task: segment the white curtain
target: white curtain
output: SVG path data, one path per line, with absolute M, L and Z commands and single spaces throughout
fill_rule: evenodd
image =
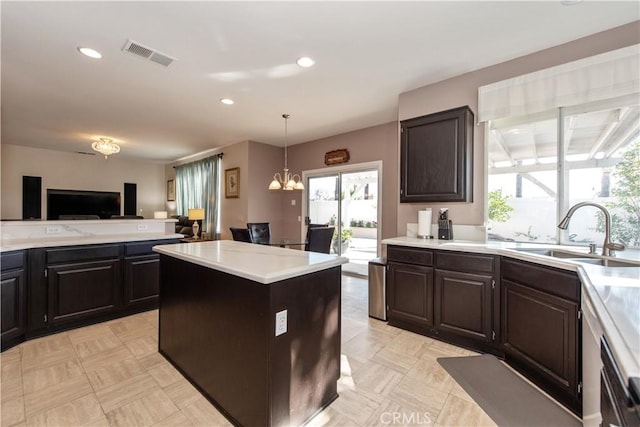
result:
M 216 155 L 205 159 L 175 167 L 176 177 L 176 208 L 179 215 L 188 215 L 188 209 L 193 208 L 205 208 L 205 217 L 202 230 L 212 234 L 212 238 L 218 231 L 218 208 L 220 191 L 219 172 L 221 155 Z
M 500 118 L 521 116 L 553 109 L 630 95 L 640 95 L 640 45 L 637 44 L 539 71 L 480 87 L 478 97 L 478 121 L 483 122 Z

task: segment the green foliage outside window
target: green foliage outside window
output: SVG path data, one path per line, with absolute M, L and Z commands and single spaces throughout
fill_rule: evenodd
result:
M 510 218 L 510 213 L 515 209 L 509 205 L 507 201 L 508 197 L 502 195 L 502 189 L 497 189 L 499 190 L 492 191 L 488 193 L 488 217 L 490 221 L 497 222 L 507 222 Z
M 341 231 L 341 242 L 350 241 L 353 236 L 353 231 L 350 229 L 343 228 Z M 334 232 L 333 239 L 335 240 L 337 237 L 337 228 Z
M 613 201 L 606 204 L 612 215 L 611 236 L 613 241 L 619 241 L 630 247 L 640 247 L 640 140 L 638 140 L 623 154 L 622 159 L 613 169 L 618 181 L 611 193 Z M 604 221 L 601 214 L 599 217 L 597 230 L 604 232 Z

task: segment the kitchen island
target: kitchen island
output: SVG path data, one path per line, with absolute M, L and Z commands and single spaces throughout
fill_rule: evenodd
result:
M 215 241 L 195 244 L 157 246 L 153 249 L 161 255 L 161 280 L 159 320 L 159 351 L 208 399 L 234 424 L 247 426 L 298 425 L 304 423 L 337 398 L 337 383 L 340 373 L 340 333 L 341 265 L 348 260 L 337 256 L 231 241 Z

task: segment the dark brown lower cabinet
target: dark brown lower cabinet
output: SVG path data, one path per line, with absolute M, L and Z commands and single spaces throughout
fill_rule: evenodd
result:
M 502 311 L 501 315 L 502 333 L 502 344 L 507 362 L 522 372 L 530 379 L 577 414 L 581 416 L 581 377 L 579 307 L 579 299 L 580 283 L 575 274 L 528 263 L 512 260 L 503 260 L 502 281 Z
M 389 246 L 387 252 L 388 265 L 387 270 L 387 295 L 389 324 L 469 348 L 499 354 L 494 345 L 496 325 L 494 320 L 499 314 L 496 307 L 500 295 L 496 296 L 494 274 L 499 263 L 496 257 L 491 255 L 466 253 L 449 251 L 435 251 L 418 248 Z
M 492 255 L 450 251 L 435 251 L 434 318 L 435 333 L 442 339 L 461 346 L 500 355 L 495 345 L 496 330 L 499 317 L 499 286 L 496 286 L 496 271 L 499 267 L 499 259 Z
M 0 282 L 0 297 L 1 333 L 0 338 L 2 351 L 14 345 L 24 337 L 26 330 L 26 275 L 24 265 L 24 251 L 15 251 L 17 252 L 3 253 L 0 262 L 2 266 L 2 270 Z
M 433 268 L 423 266 L 398 263 L 389 263 L 387 274 L 387 297 L 388 307 L 387 314 L 389 323 L 393 325 L 410 325 L 419 329 L 427 329 L 433 326 Z
M 492 285 L 494 277 L 490 276 L 435 269 L 434 323 L 437 330 L 485 343 L 493 342 Z
M 26 334 L 24 338 L 29 339 L 65 330 L 115 318 L 158 307 L 159 271 L 159 256 L 153 252 L 154 245 L 178 243 L 178 239 L 165 239 L 88 245 L 35 248 L 28 251 L 28 273 L 26 309 Z
M 55 265 L 47 268 L 47 278 L 49 294 L 48 315 L 48 322 L 54 326 L 64 323 L 92 318 L 98 315 L 109 314 L 121 305 L 121 275 L 119 258 L 72 264 Z
M 132 257 L 126 257 L 124 260 L 124 305 L 129 306 L 142 305 L 150 303 L 157 303 L 159 291 L 159 275 L 160 267 L 158 254 L 147 255 Z
M 506 362 L 579 416 L 582 412 L 581 368 L 580 282 L 576 273 L 527 262 L 485 254 L 394 246 L 388 246 L 387 251 L 387 295 L 389 324 L 416 332 L 454 344 L 504 357 Z

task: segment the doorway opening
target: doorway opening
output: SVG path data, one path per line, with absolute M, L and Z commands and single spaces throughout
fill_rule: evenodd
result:
M 343 273 L 364 277 L 368 275 L 368 261 L 377 257 L 380 238 L 379 230 L 381 206 L 381 161 L 359 164 L 333 167 L 329 170 L 325 169 L 303 172 L 303 180 L 305 184 L 306 201 L 303 205 L 305 221 L 303 232 L 306 232 L 306 224 L 327 224 L 336 228 L 332 242 L 331 253 L 343 256 L 349 259 L 349 263 L 342 266 Z

